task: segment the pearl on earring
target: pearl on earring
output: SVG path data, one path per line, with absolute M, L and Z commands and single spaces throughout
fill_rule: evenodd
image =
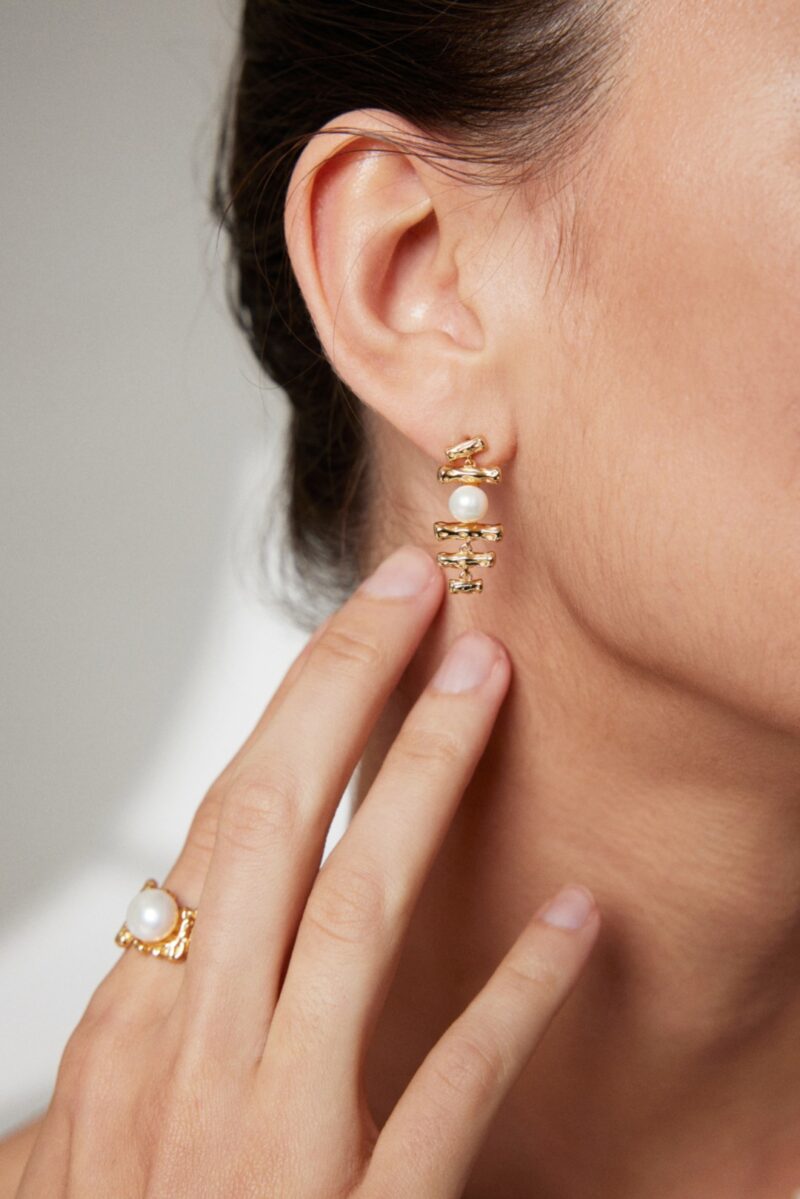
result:
M 457 521 L 467 522 L 481 520 L 485 515 L 488 509 L 488 499 L 485 492 L 474 484 L 464 484 L 455 488 L 449 497 L 448 506 L 451 513 Z

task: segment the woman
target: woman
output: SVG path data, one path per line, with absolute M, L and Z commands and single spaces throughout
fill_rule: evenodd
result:
M 92 1196 L 456 1197 L 479 1199 L 789 1199 L 800 1186 L 800 633 L 797 308 L 800 297 L 800 12 L 795 1 L 453 0 L 247 0 L 232 124 L 222 144 L 216 204 L 233 237 L 237 310 L 259 360 L 291 399 L 290 515 L 294 549 L 313 602 L 323 585 L 352 594 L 308 643 L 237 756 L 210 787 L 164 888 L 198 914 L 186 960 L 154 962 L 145 932 L 99 985 L 65 1050 L 53 1099 L 41 1123 L 3 1145 L 8 1194 Z M 327 823 L 358 760 L 358 807 L 350 827 L 318 872 Z M 483 587 L 450 592 L 444 576 Z

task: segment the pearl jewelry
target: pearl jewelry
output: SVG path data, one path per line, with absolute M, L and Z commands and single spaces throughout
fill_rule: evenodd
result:
M 502 472 L 499 466 L 476 465 L 473 457 L 486 449 L 485 438 L 477 436 L 463 440 L 445 450 L 447 462 L 439 466 L 436 477 L 440 483 L 459 483 L 449 497 L 449 509 L 456 522 L 437 521 L 433 524 L 436 540 L 457 539 L 460 544 L 454 551 L 437 553 L 437 561 L 442 568 L 459 570 L 458 578 L 449 579 L 448 590 L 452 593 L 481 593 L 484 579 L 472 576 L 472 569 L 493 567 L 496 554 L 492 551 L 478 551 L 472 544 L 473 540 L 500 541 L 503 535 L 502 525 L 481 523 L 488 507 L 488 499 L 478 484 L 500 482 Z M 452 465 L 462 461 L 462 466 Z
M 488 500 L 486 494 L 476 484 L 465 484 L 455 488 L 450 496 L 448 505 L 451 513 L 456 520 L 466 522 L 477 521 L 481 520 L 488 510 Z
M 173 897 L 161 888 L 146 887 L 134 896 L 127 908 L 125 923 L 132 934 L 139 940 L 147 942 L 160 941 L 176 928 L 179 921 L 179 909 Z

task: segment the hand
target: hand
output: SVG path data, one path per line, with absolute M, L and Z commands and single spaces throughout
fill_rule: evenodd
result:
M 493 975 L 425 1058 L 382 1129 L 377 1129 L 364 1099 L 360 1065 L 388 990 L 415 901 L 491 730 L 509 682 L 510 665 L 501 644 L 477 632 L 457 639 L 435 677 L 414 705 L 350 827 L 319 868 L 329 823 L 374 722 L 440 605 L 444 576 L 430 556 L 411 547 L 392 556 L 314 636 L 295 661 L 250 736 L 205 794 L 177 861 L 163 883 L 199 912 L 185 964 L 170 963 L 129 949 L 101 981 L 64 1050 L 53 1095 L 17 1194 L 18 1198 L 165 1199 L 257 1196 L 272 1199 L 447 1199 L 460 1195 L 491 1118 L 574 983 L 595 940 L 600 918 L 593 903 L 584 926 L 572 930 L 532 918 Z

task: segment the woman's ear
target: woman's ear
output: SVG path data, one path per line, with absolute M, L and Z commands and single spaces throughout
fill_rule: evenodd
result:
M 513 415 L 497 369 L 496 319 L 492 312 L 493 288 L 482 286 L 481 257 L 474 249 L 490 232 L 480 225 L 487 188 L 454 179 L 425 159 L 392 144 L 392 137 L 420 133 L 398 117 L 376 110 L 356 110 L 331 121 L 308 142 L 295 165 L 285 200 L 285 234 L 291 263 L 324 350 L 333 367 L 353 392 L 428 456 L 440 458 L 444 447 L 471 435 L 485 435 L 493 458 L 507 462 L 514 453 Z

